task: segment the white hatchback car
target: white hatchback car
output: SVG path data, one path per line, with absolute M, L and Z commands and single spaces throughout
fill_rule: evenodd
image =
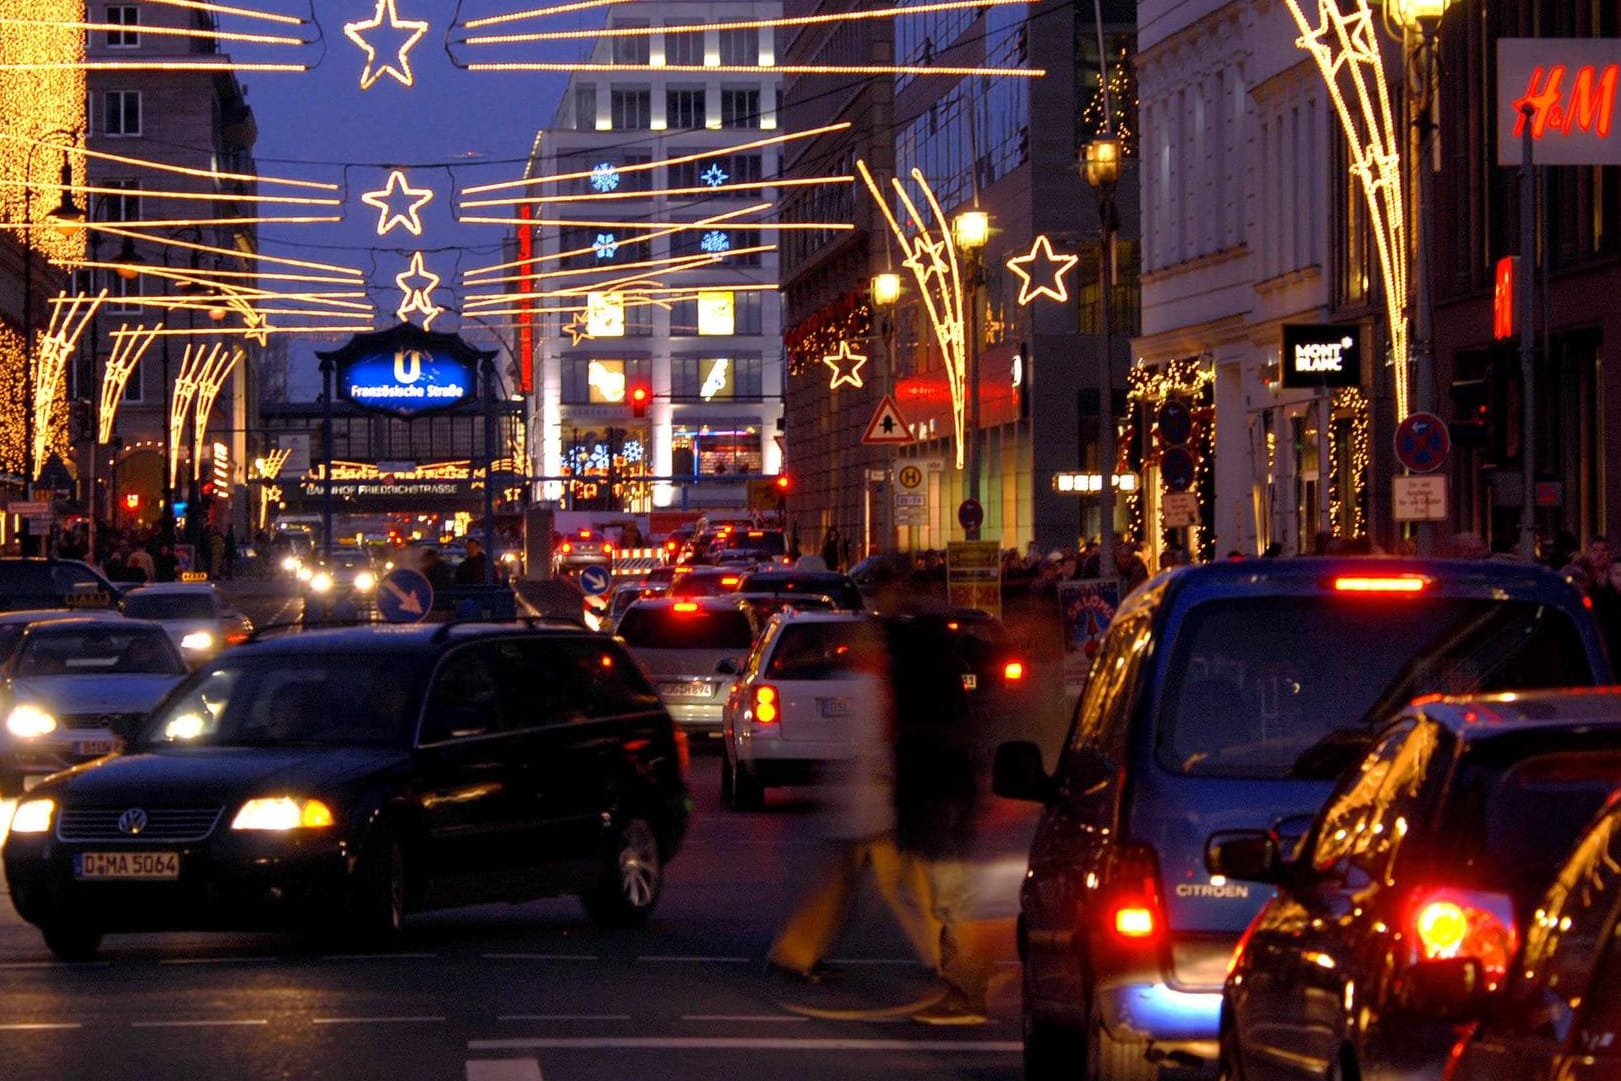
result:
M 121 603 L 124 614 L 131 618 L 154 620 L 161 623 L 188 663 L 193 666 L 231 646 L 247 641 L 255 628 L 247 616 L 233 609 L 224 594 L 211 582 L 195 583 L 158 583 L 137 587 L 125 593 Z
M 767 787 L 816 783 L 831 765 L 851 758 L 864 728 L 887 723 L 887 650 L 881 622 L 868 613 L 827 610 L 789 609 L 774 614 L 749 656 L 725 707 L 723 736 L 725 747 L 721 795 L 724 804 L 742 811 L 762 808 Z

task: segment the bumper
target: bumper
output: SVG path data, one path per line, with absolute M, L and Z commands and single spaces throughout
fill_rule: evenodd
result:
M 666 707 L 677 726 L 690 735 L 701 735 L 707 737 L 720 737 L 723 731 L 723 705 L 719 703 L 691 704 L 683 704 L 678 700 L 666 700 Z
M 256 836 L 220 831 L 202 843 L 167 845 L 66 844 L 46 835 L 10 835 L 3 858 L 14 905 L 21 918 L 31 923 L 63 922 L 108 932 L 186 930 L 236 930 L 291 929 L 340 918 L 346 899 L 350 862 L 341 837 L 299 838 L 263 834 Z M 86 851 L 178 852 L 179 877 L 168 880 L 82 880 L 74 874 L 78 856 Z
M 1095 988 L 1095 1001 L 1102 1024 L 1117 1040 L 1146 1040 L 1167 1053 L 1179 1052 L 1204 1060 L 1213 1067 L 1217 1056 L 1222 995 L 1220 989 L 1177 990 L 1162 983 L 1116 983 L 1104 982 Z

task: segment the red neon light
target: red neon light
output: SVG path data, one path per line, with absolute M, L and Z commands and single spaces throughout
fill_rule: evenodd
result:
M 517 253 L 521 264 L 520 285 L 524 297 L 519 300 L 518 337 L 519 369 L 518 380 L 520 393 L 531 394 L 533 387 L 534 325 L 533 302 L 529 297 L 536 290 L 533 266 L 534 227 L 521 223 L 517 229 Z M 520 220 L 533 219 L 533 208 L 526 203 L 517 207 Z
M 1515 335 L 1514 320 L 1514 291 L 1517 274 L 1518 256 L 1502 257 L 1497 261 L 1494 279 L 1493 314 L 1493 324 L 1494 340 L 1511 339 Z
M 1621 81 L 1621 64 L 1609 64 L 1600 71 L 1590 64 L 1575 69 L 1575 78 L 1567 103 L 1562 85 L 1567 73 L 1567 65 L 1556 64 L 1545 68 L 1540 66 L 1533 69 L 1524 95 L 1512 103 L 1517 116 L 1514 129 L 1514 138 L 1523 138 L 1526 120 L 1523 108 L 1528 105 L 1532 106 L 1531 131 L 1533 140 L 1541 140 L 1548 131 L 1567 136 L 1577 129 L 1605 138 L 1609 136 L 1616 103 L 1617 86 Z

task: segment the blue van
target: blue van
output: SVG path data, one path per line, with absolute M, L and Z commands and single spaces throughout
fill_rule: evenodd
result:
M 1540 567 L 1512 562 L 1328 557 L 1237 561 L 1179 568 L 1157 576 L 1128 596 L 1110 623 L 1052 774 L 1046 773 L 1036 744 L 1020 741 L 998 747 L 992 785 L 997 795 L 1043 803 L 1022 889 L 1017 941 L 1022 964 L 1025 1077 L 1154 1081 L 1163 1064 L 1182 1077 L 1215 1076 L 1222 985 L 1238 939 L 1272 891 L 1207 873 L 1204 840 L 1215 831 L 1265 827 L 1299 835 L 1344 768 L 1359 760 L 1380 723 L 1415 697 L 1610 683 L 1610 663 L 1585 599 L 1566 580 Z

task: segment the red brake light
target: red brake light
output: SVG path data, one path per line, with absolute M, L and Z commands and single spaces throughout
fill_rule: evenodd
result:
M 564 541 L 561 547 L 562 554 L 567 554 L 572 552 L 572 542 Z
M 1416 593 L 1424 591 L 1429 583 L 1427 578 L 1419 575 L 1393 575 L 1387 576 L 1365 575 L 1341 575 L 1333 578 L 1333 588 L 1340 592 L 1373 593 Z
M 779 718 L 778 693 L 773 686 L 761 684 L 754 688 L 752 709 L 754 721 L 760 724 L 775 724 Z
M 1024 670 L 1022 662 L 1015 660 L 1004 663 L 1003 674 L 1005 682 L 1017 682 L 1022 680 L 1024 675 Z
M 1458 890 L 1423 891 L 1415 897 L 1412 909 L 1412 928 L 1420 959 L 1473 957 L 1479 960 L 1488 979 L 1494 984 L 1503 978 L 1517 945 L 1517 933 L 1512 912 L 1512 900 L 1506 895 L 1482 891 Z
M 1120 907 L 1114 911 L 1114 930 L 1119 937 L 1137 939 L 1152 937 L 1157 929 L 1153 910 L 1145 907 Z
M 696 602 L 686 601 L 681 601 L 673 604 L 673 610 L 682 613 L 691 613 L 699 611 L 699 607 Z
M 1163 929 L 1163 915 L 1158 884 L 1157 860 L 1152 850 L 1129 844 L 1118 854 L 1102 899 L 1104 924 L 1122 946 L 1141 946 L 1158 939 Z
M 735 588 L 740 582 L 740 577 L 727 575 L 720 578 L 720 586 L 727 588 Z
M 611 555 L 613 551 L 613 545 L 609 542 L 604 541 L 602 544 L 602 550 L 605 555 Z

